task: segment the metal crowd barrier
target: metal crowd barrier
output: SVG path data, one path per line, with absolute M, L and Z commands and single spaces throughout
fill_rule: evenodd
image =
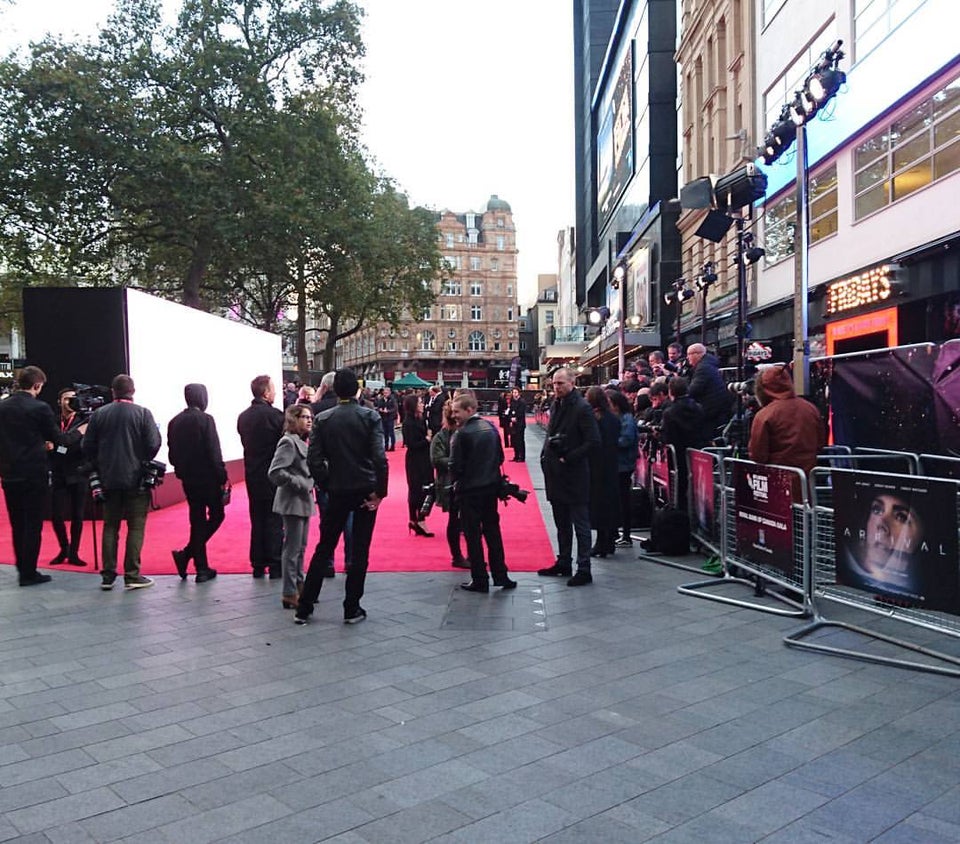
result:
M 688 449 L 686 454 L 688 475 L 688 510 L 691 528 L 691 542 L 702 548 L 707 548 L 712 554 L 720 555 L 722 551 L 723 520 L 722 516 L 723 504 L 722 498 L 723 486 L 722 468 L 721 463 L 724 449 Z
M 920 454 L 918 458 L 920 466 L 919 473 L 930 477 L 947 478 L 960 480 L 960 458 L 942 455 Z
M 807 617 L 810 613 L 808 597 L 808 552 L 810 512 L 806 476 L 799 468 L 755 463 L 747 460 L 724 457 L 721 462 L 721 557 L 723 572 L 720 578 L 678 586 L 679 593 L 787 617 Z M 734 485 L 735 473 L 749 478 L 774 480 L 774 484 L 790 488 L 789 498 L 781 491 L 778 505 L 771 501 L 769 509 L 739 501 Z M 756 601 L 725 594 L 710 594 L 707 590 L 735 583 L 752 587 Z M 748 533 L 744 530 L 744 549 L 738 541 L 738 525 L 756 528 L 758 538 L 747 543 Z M 773 543 L 789 541 L 791 547 L 775 549 L 766 545 L 765 528 L 771 527 Z M 786 554 L 790 560 L 783 566 L 763 562 L 757 557 L 765 552 L 779 560 Z M 777 586 L 789 593 L 799 593 L 799 601 L 779 591 L 768 592 L 768 586 Z M 788 514 L 782 512 L 786 500 L 789 504 Z M 776 603 L 759 601 L 765 596 Z M 789 525 L 781 520 L 785 514 L 790 521 Z
M 852 452 L 848 449 L 846 453 L 840 452 L 820 453 L 817 457 L 819 468 L 854 469 L 889 472 L 893 474 L 917 474 L 919 467 L 919 457 L 913 453 L 865 449 Z M 830 504 L 832 492 L 828 476 L 821 473 L 811 477 L 811 484 L 825 483 L 827 485 L 816 488 L 821 504 Z
M 960 529 L 960 480 L 905 473 L 901 475 L 833 467 L 813 471 L 812 543 L 810 549 L 810 601 L 814 621 L 783 639 L 787 646 L 951 676 L 960 677 L 960 658 L 885 632 L 826 617 L 824 611 L 827 604 L 841 605 L 878 615 L 893 622 L 960 638 L 960 575 L 957 564 Z M 852 645 L 864 638 L 917 653 L 956 667 L 901 659 L 885 655 L 881 644 L 874 653 L 858 649 Z M 812 634 L 831 627 L 854 635 L 836 637 L 851 646 L 805 640 Z M 894 538 L 894 530 L 870 521 L 895 516 L 901 533 Z M 926 467 L 948 458 L 926 455 L 917 459 Z M 882 565 L 868 555 L 888 554 L 888 561 Z M 912 535 L 903 533 L 911 520 L 914 524 Z M 871 542 L 880 547 L 870 550 Z M 821 491 L 831 492 L 825 499 Z

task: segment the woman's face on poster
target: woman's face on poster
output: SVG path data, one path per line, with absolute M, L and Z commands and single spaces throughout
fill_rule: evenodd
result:
M 866 528 L 866 553 L 864 562 L 869 565 L 885 566 L 895 555 L 909 555 L 915 552 L 923 538 L 923 525 L 916 512 L 908 503 L 898 496 L 882 494 L 874 497 L 871 503 Z

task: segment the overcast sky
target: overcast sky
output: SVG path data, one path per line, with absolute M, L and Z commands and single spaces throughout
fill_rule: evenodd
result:
M 493 193 L 511 204 L 517 230 L 520 301 L 530 305 L 536 295 L 536 274 L 557 272 L 557 231 L 573 224 L 573 136 L 572 5 L 566 0 L 486 0 L 482 5 L 461 0 L 359 0 L 366 11 L 364 27 L 366 81 L 360 97 L 365 113 L 364 140 L 379 169 L 394 179 L 415 204 L 456 211 L 480 210 Z M 16 0 L 11 6 L 0 0 L 0 47 L 5 49 L 40 37 L 49 30 L 69 36 L 94 34 L 112 7 L 110 0 Z

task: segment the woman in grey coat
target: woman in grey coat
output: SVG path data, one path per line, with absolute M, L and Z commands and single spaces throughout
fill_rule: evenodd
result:
M 311 495 L 314 484 L 307 465 L 307 439 L 312 428 L 313 416 L 309 406 L 294 404 L 286 409 L 284 419 L 284 433 L 277 445 L 268 473 L 269 480 L 277 486 L 272 509 L 283 519 L 284 537 L 281 557 L 283 584 L 282 606 L 286 609 L 296 609 L 304 578 L 303 564 L 308 535 L 309 519 L 313 509 Z

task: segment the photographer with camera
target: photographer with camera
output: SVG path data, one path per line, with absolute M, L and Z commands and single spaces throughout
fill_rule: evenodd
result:
M 74 387 L 63 387 L 58 392 L 59 416 L 59 425 L 63 440 L 48 452 L 51 480 L 51 522 L 60 547 L 58 554 L 49 562 L 51 566 L 63 564 L 82 567 L 88 564 L 79 557 L 79 547 L 82 533 L 84 512 L 89 485 L 81 466 L 83 461 L 81 443 L 89 412 L 85 411 Z M 65 522 L 68 515 L 70 522 L 69 539 Z
M 591 527 L 589 514 L 590 494 L 590 455 L 601 445 L 598 424 L 590 407 L 575 387 L 575 378 L 568 368 L 562 367 L 553 372 L 552 379 L 555 395 L 541 458 L 547 498 L 551 503 L 558 540 L 558 556 L 553 566 L 538 570 L 539 576 L 568 577 L 567 586 L 575 587 L 592 583 L 590 554 L 591 548 Z M 577 540 L 577 572 L 572 572 L 574 533 Z
M 499 435 L 493 425 L 479 416 L 477 399 L 473 395 L 461 394 L 453 398 L 452 413 L 460 427 L 452 436 L 449 469 L 454 486 L 455 503 L 459 505 L 471 571 L 471 581 L 461 584 L 461 590 L 486 594 L 490 587 L 483 547 L 485 541 L 493 585 L 507 590 L 516 588 L 517 583 L 508 576 L 498 511 L 504 455 Z
M 98 475 L 104 501 L 102 549 L 103 564 L 101 590 L 112 590 L 117 574 L 120 521 L 126 521 L 127 532 L 124 556 L 124 582 L 127 590 L 146 588 L 153 585 L 153 580 L 140 574 L 140 557 L 152 487 L 158 484 L 159 466 L 153 459 L 161 446 L 161 434 L 150 410 L 133 402 L 135 387 L 133 379 L 129 375 L 119 374 L 111 382 L 112 402 L 101 407 L 92 414 L 82 444 L 82 453 Z

